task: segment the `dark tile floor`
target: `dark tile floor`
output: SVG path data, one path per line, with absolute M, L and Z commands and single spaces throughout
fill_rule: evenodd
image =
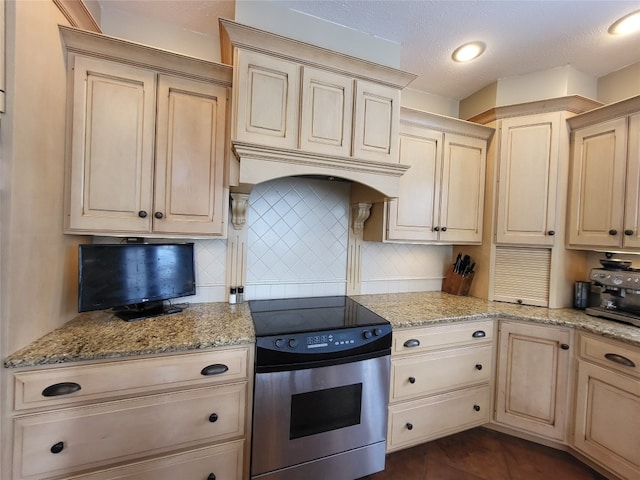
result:
M 607 480 L 603 476 L 594 471 L 567 453 L 483 428 L 477 428 L 387 455 L 385 471 L 365 477 L 361 480 Z

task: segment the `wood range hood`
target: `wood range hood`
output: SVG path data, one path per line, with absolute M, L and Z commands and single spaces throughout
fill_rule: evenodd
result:
M 400 91 L 414 79 L 415 75 L 305 43 L 224 19 L 219 19 L 223 63 L 233 65 L 234 72 L 230 127 L 232 158 L 230 162 L 230 188 L 232 192 L 248 194 L 255 184 L 287 176 L 312 176 L 316 178 L 343 179 L 369 186 L 376 198 L 392 198 L 398 195 L 401 177 L 409 167 L 400 164 L 398 159 L 399 143 Z

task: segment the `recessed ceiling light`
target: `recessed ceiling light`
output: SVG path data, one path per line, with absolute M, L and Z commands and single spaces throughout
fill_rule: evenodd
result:
M 622 35 L 632 33 L 636 31 L 640 30 L 640 10 L 632 12 L 619 19 L 610 26 L 607 32 L 614 35 Z
M 484 52 L 486 45 L 482 42 L 477 41 L 464 44 L 457 48 L 452 54 L 452 59 L 457 62 L 467 62 L 476 58 Z

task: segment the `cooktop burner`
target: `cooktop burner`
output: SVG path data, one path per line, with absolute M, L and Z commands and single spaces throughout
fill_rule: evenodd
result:
M 285 299 L 258 300 L 248 301 L 254 324 L 256 336 L 263 336 L 320 331 L 389 324 L 388 321 L 346 296 L 332 296 L 326 297 L 289 298 Z

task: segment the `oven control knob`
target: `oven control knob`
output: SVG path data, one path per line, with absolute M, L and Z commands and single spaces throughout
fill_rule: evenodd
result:
M 274 343 L 277 349 L 278 348 L 283 348 L 285 344 L 285 343 L 284 339 L 280 338 L 277 338 Z
M 366 339 L 370 339 L 372 336 L 372 332 L 368 330 L 364 330 L 363 333 L 363 337 Z
M 290 338 L 288 342 L 288 346 L 293 349 L 297 348 L 298 346 L 298 340 L 294 338 Z
M 378 328 L 375 328 L 373 332 L 374 336 L 380 336 L 382 333 L 382 329 Z
M 621 285 L 623 282 L 623 278 L 619 277 L 613 277 L 612 282 L 613 283 L 616 285 Z

